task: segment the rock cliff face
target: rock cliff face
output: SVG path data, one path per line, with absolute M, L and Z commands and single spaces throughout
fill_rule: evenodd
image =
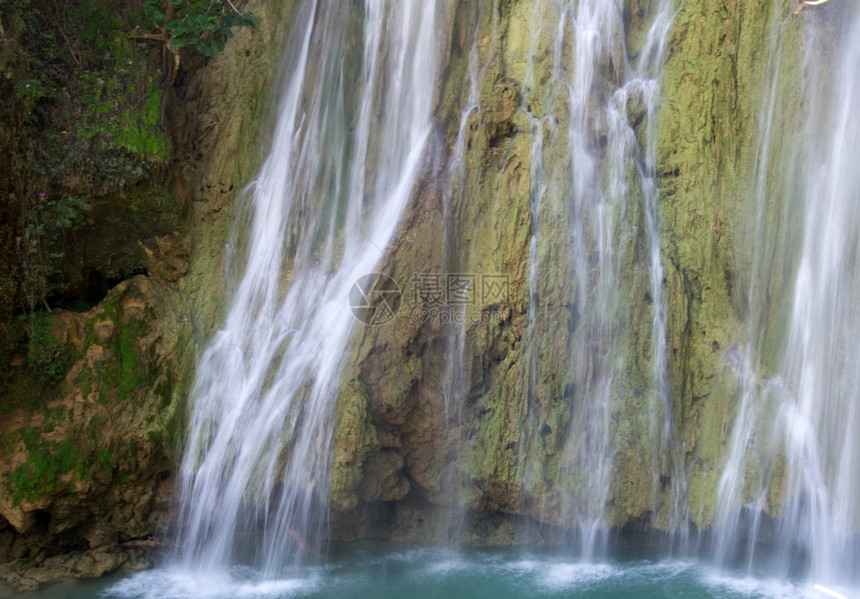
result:
M 553 14 L 543 14 L 540 3 L 512 2 L 457 6 L 450 65 L 437 119 L 445 127 L 439 152 L 456 156 L 461 111 L 469 105 L 468 56 L 476 51 L 481 68 L 477 104 L 465 121 L 462 179 L 451 183 L 441 173 L 429 172 L 383 270 L 407 289 L 414 273 L 504 274 L 510 286 L 504 300 L 469 307 L 461 350 L 451 343 L 461 330 L 438 319 L 416 322 L 414 304 L 391 325 L 358 331 L 353 364 L 344 384 L 336 436 L 333 504 L 340 512 L 338 533 L 348 538 L 379 535 L 399 538 L 446 539 L 467 519 L 466 538 L 479 542 L 536 541 L 535 534 L 553 537 L 572 520 L 563 503 L 583 475 L 564 471 L 570 437 L 588 433 L 573 429 L 588 381 L 570 361 L 578 349 L 567 338 L 590 307 L 577 304 L 572 272 L 569 214 L 562 203 L 536 215 L 529 201 L 539 186 L 564 164 L 548 150 L 543 164 L 535 165 L 534 142 L 563 149 L 568 125 L 561 103 L 547 93 L 553 73 Z M 620 295 L 631 297 L 629 317 L 619 320 L 626 363 L 612 408 L 613 464 L 606 504 L 607 523 L 616 528 L 668 530 L 671 526 L 673 477 L 683 478 L 689 504 L 676 506 L 700 529 L 711 526 L 720 467 L 733 412 L 735 374 L 722 366 L 726 350 L 744 337 L 749 316 L 750 244 L 758 133 L 771 60 L 782 60 L 777 106 L 787 124 L 798 109 L 803 21 L 788 15 L 789 7 L 700 0 L 681 2 L 672 29 L 662 83 L 657 162 L 671 408 L 676 428 L 673 451 L 680 470 L 650 457 L 646 396 L 655 383 L 643 208 L 633 204 L 625 217 L 640 226 L 622 259 Z M 646 3 L 627 2 L 624 39 L 631 62 L 642 43 Z M 529 298 L 530 238 L 540 229 L 538 296 Z M 439 372 L 459 380 L 460 406 L 452 413 Z M 537 131 L 548 112 L 556 116 L 554 128 Z M 545 326 L 530 333 L 529 312 Z M 772 45 L 778 29 L 782 48 L 775 58 Z M 453 351 L 463 351 L 452 371 L 448 365 Z M 776 273 L 770 281 L 775 291 L 781 283 Z M 646 127 L 636 126 L 641 142 Z M 545 526 L 520 526 L 532 520 Z
M 487 544 L 556 540 L 572 522 L 565 506 L 584 476 L 566 468 L 584 400 L 590 370 L 574 362 L 576 331 L 589 307 L 577 303 L 569 217 L 562 186 L 539 212 L 532 201 L 542 184 L 566 167 L 550 148 L 563 143 L 569 117 L 549 90 L 554 74 L 553 15 L 532 1 L 450 2 L 452 32 L 440 38 L 451 47 L 435 111 L 437 141 L 407 215 L 381 269 L 404 288 L 404 306 L 391 324 L 357 329 L 339 399 L 332 476 L 333 535 L 341 538 L 454 539 Z M 258 165 L 260 135 L 293 2 L 264 2 L 253 8 L 262 21 L 255 31 L 244 31 L 221 53 L 163 92 L 163 130 L 174 150 L 156 160 L 137 148 L 137 157 L 159 166 L 135 193 L 139 208 L 124 210 L 125 196 L 100 195 L 72 243 L 75 264 L 64 263 L 67 298 L 84 295 L 85 278 L 111 290 L 87 311 L 53 310 L 29 318 L 26 333 L 7 343 L 0 429 L 0 561 L 8 580 L 23 588 L 56 573 L 87 576 L 146 561 L 129 541 L 150 537 L 170 516 L 171 483 L 195 357 L 223 315 L 225 293 L 224 248 L 241 191 Z M 734 375 L 722 366 L 726 350 L 743 338 L 749 318 L 779 318 L 749 303 L 751 207 L 761 106 L 768 89 L 772 30 L 782 37 L 778 108 L 790 116 L 801 77 L 802 20 L 816 15 L 789 16 L 790 8 L 728 0 L 680 0 L 672 29 L 663 79 L 656 157 L 669 375 L 675 467 L 652 457 L 645 406 L 654 378 L 645 214 L 639 197 L 624 217 L 638 226 L 620 256 L 619 352 L 624 355 L 623 381 L 612 400 L 613 464 L 605 500 L 607 525 L 623 529 L 669 530 L 680 476 L 690 501 L 681 510 L 699 529 L 711 526 L 720 461 L 733 408 Z M 459 272 L 504 282 L 465 309 L 463 324 L 445 321 L 421 295 L 419 275 L 443 275 Z M 648 2 L 628 0 L 618 41 L 632 60 L 641 48 Z M 85 561 L 49 558 L 68 551 L 84 552 Z M 781 270 L 769 282 L 777 291 Z M 631 100 L 629 114 L 643 111 Z M 645 123 L 635 133 L 644 142 Z

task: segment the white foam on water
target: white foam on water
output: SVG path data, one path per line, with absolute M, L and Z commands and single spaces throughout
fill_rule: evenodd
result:
M 604 564 L 574 563 L 570 564 L 552 564 L 542 572 L 538 584 L 543 587 L 553 590 L 569 589 L 584 586 L 590 586 L 599 582 L 605 581 L 617 575 L 618 571 L 615 567 Z
M 676 560 L 656 562 L 640 562 L 632 564 L 611 564 L 603 563 L 546 561 L 539 558 L 528 558 L 510 562 L 504 562 L 496 566 L 501 576 L 512 577 L 546 591 L 555 592 L 576 589 L 582 587 L 593 588 L 599 584 L 611 582 L 623 585 L 639 581 L 650 581 L 671 579 L 694 568 L 695 562 L 688 560 Z
M 446 548 L 421 548 L 413 549 L 401 552 L 386 554 L 380 557 L 379 561 L 389 562 L 394 561 L 406 563 L 411 563 L 422 566 L 433 563 L 431 567 L 436 567 L 446 563 L 453 568 L 455 564 L 461 563 L 465 566 L 466 562 L 466 558 L 457 551 Z
M 723 571 L 709 569 L 703 571 L 700 580 L 704 585 L 723 596 L 732 597 L 746 597 L 758 599 L 824 599 L 831 597 L 850 599 L 860 596 L 857 592 L 842 588 L 832 588 L 809 582 L 795 583 L 791 581 L 771 578 L 766 579 L 749 576 L 733 576 Z
M 306 578 L 288 578 L 277 580 L 255 580 L 226 573 L 193 571 L 170 568 L 152 570 L 133 575 L 106 589 L 101 595 L 126 599 L 281 599 L 308 593 L 318 587 L 319 581 L 313 576 Z
M 836 599 L 847 599 L 844 595 L 832 589 L 823 586 L 823 585 L 816 584 L 812 587 L 818 592 Z
M 529 559 L 525 559 L 510 563 L 505 563 L 503 569 L 509 571 L 522 575 L 531 573 L 538 569 L 541 565 L 539 561 Z
M 696 567 L 696 563 L 690 560 L 668 560 L 657 562 L 643 562 L 630 566 L 626 566 L 618 571 L 628 580 L 633 579 L 662 580 L 673 578 Z
M 300 597 L 332 597 L 349 596 L 398 597 L 407 589 L 421 589 L 422 596 L 435 596 L 453 588 L 461 589 L 463 599 L 486 596 L 485 582 L 506 589 L 501 597 L 555 597 L 588 596 L 595 593 L 616 597 L 660 596 L 673 597 L 709 597 L 723 599 L 860 599 L 858 589 L 791 581 L 776 578 L 764 579 L 721 571 L 692 560 L 676 560 L 605 563 L 569 562 L 550 557 L 533 556 L 519 557 L 492 552 L 461 552 L 436 548 L 397 551 L 381 554 L 359 552 L 317 567 L 304 568 L 294 577 L 264 580 L 260 569 L 236 567 L 224 572 L 200 572 L 168 567 L 133 575 L 107 588 L 100 596 L 115 599 L 296 599 Z
M 423 574 L 436 577 L 437 576 L 442 576 L 457 572 L 461 572 L 470 569 L 472 566 L 464 560 L 451 559 L 447 559 L 429 565 L 425 567 Z
M 701 577 L 702 583 L 717 592 L 729 594 L 734 597 L 750 597 L 774 599 L 787 599 L 807 596 L 800 589 L 790 582 L 775 579 L 763 580 L 750 577 L 733 577 L 723 572 L 709 571 Z

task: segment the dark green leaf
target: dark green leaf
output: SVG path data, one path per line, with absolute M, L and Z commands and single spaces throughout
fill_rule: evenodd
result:
M 181 48 L 189 45 L 196 44 L 199 38 L 193 38 L 187 35 L 185 36 L 175 37 L 170 44 L 173 47 L 177 48 Z M 194 41 L 191 40 L 194 39 Z
M 190 28 L 197 29 L 203 28 L 206 23 L 206 16 L 202 14 L 198 13 L 188 15 L 187 22 Z
M 222 27 L 230 28 L 235 26 L 239 26 L 241 22 L 241 17 L 232 13 L 228 13 L 223 16 L 221 21 Z
M 147 3 L 144 7 L 145 14 L 148 19 L 154 22 L 159 22 L 163 20 L 165 16 L 165 13 L 158 6 L 153 4 Z
M 203 55 L 208 57 L 213 55 L 214 51 L 208 42 L 208 40 L 205 40 L 197 44 L 197 48 Z

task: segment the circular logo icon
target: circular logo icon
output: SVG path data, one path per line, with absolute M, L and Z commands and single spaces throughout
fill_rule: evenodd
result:
M 385 324 L 393 320 L 400 308 L 402 299 L 401 289 L 393 279 L 381 273 L 370 273 L 359 278 L 351 288 L 349 297 L 351 310 L 356 318 L 361 322 L 370 326 L 377 326 Z

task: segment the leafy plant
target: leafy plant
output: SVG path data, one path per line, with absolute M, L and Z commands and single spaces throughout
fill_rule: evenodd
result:
M 63 379 L 74 358 L 72 348 L 52 330 L 49 318 L 43 313 L 33 313 L 29 315 L 23 315 L 19 317 L 25 325 L 29 333 L 30 337 L 27 348 L 27 359 L 37 375 L 39 379 L 51 385 L 55 385 Z
M 55 199 L 47 197 L 45 193 L 39 193 L 36 200 L 29 203 L 22 216 L 24 255 L 24 279 L 22 287 L 31 310 L 35 309 L 36 303 L 40 300 L 47 307 L 46 297 L 51 290 L 50 282 L 56 271 L 56 264 L 65 257 L 61 247 L 66 232 L 76 230 L 84 225 L 84 214 L 90 210 L 90 206 L 85 200 L 75 197 L 65 196 Z
M 3 329 L 16 314 L 74 301 L 75 294 L 88 294 L 86 268 L 102 258 L 87 253 L 86 263 L 69 257 L 91 241 L 78 232 L 87 222 L 100 223 L 103 210 L 125 203 L 136 216 L 142 207 L 158 206 L 153 218 L 174 223 L 182 214 L 171 202 L 161 207 L 165 166 L 173 157 L 172 140 L 162 121 L 166 105 L 160 62 L 148 46 L 129 37 L 129 29 L 155 31 L 143 8 L 147 0 L 129 3 L 106 0 L 61 3 L 56 0 L 0 0 L 0 165 L 0 262 L 0 305 L 0 356 L 17 345 Z M 170 7 L 178 22 L 195 11 L 192 1 L 175 7 L 164 0 L 162 11 Z M 98 213 L 89 219 L 90 205 L 98 207 Z M 236 16 L 233 12 L 225 23 L 232 26 Z M 6 377 L 6 369 L 0 368 L 0 384 Z M 204 38 L 218 31 L 206 29 Z M 203 25 L 195 17 L 190 25 Z
M 226 41 L 234 35 L 233 28 L 254 27 L 258 19 L 250 13 L 239 11 L 230 0 L 147 0 L 144 8 L 146 16 L 159 30 L 159 34 L 138 36 L 163 41 L 175 56 L 179 56 L 176 49 L 193 45 L 203 56 L 210 56 L 224 49 Z

